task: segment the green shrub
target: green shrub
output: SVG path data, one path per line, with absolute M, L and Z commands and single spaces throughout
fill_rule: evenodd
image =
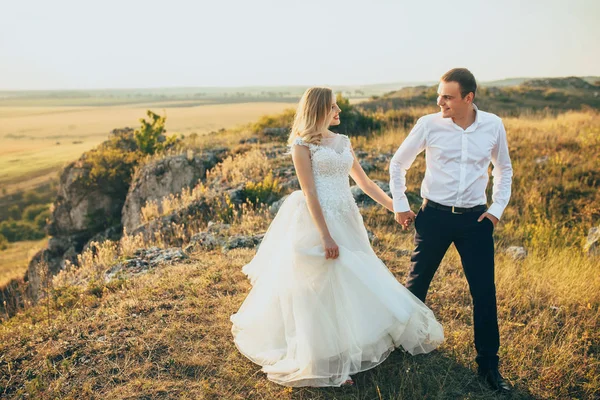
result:
M 396 127 L 411 128 L 416 122 L 417 118 L 414 113 L 409 109 L 392 109 L 387 111 L 380 117 L 384 124 L 388 127 Z
M 364 136 L 369 135 L 374 131 L 378 130 L 381 126 L 380 122 L 370 115 L 368 115 L 355 108 L 350 104 L 349 100 L 338 93 L 336 99 L 338 105 L 341 110 L 340 118 L 341 122 L 339 125 L 330 127 L 332 131 L 353 136 Z
M 22 220 L 30 222 L 34 222 L 34 221 L 37 217 L 39 215 L 48 210 L 49 210 L 49 205 L 47 204 L 34 204 L 27 206 L 23 211 L 21 217 Z
M 17 220 L 20 219 L 21 215 L 21 210 L 19 206 L 20 205 L 13 205 L 8 208 L 8 218 L 11 219 Z
M 268 174 L 261 182 L 247 182 L 244 188 L 244 196 L 247 201 L 255 205 L 264 204 L 269 204 L 275 201 L 281 197 L 283 191 L 278 180 L 274 178 L 272 174 Z
M 24 221 L 17 221 L 11 220 L 9 221 L 4 221 L 0 223 L 0 235 L 4 236 L 9 242 L 13 242 L 27 240 L 35 240 L 43 238 L 45 235 L 45 233 L 32 223 Z
M 285 109 L 282 113 L 275 115 L 267 115 L 263 116 L 255 123 L 251 127 L 252 132 L 256 134 L 262 134 L 266 128 L 285 128 L 290 129 L 293 123 L 294 118 L 295 114 L 295 109 Z
M 70 285 L 68 286 L 64 286 L 56 287 L 52 289 L 52 297 L 54 304 L 55 309 L 58 310 L 68 309 L 72 308 L 80 301 L 83 290 L 80 286 Z
M 88 185 L 99 188 L 105 193 L 117 195 L 125 195 L 129 187 L 135 166 L 139 163 L 140 153 L 128 151 L 113 147 L 100 147 L 87 153 L 86 162 L 90 168 L 89 175 L 85 180 Z
M 36 227 L 41 230 L 44 230 L 47 224 L 47 220 L 51 217 L 51 211 L 47 209 L 36 216 L 33 222 Z
M 176 136 L 165 137 L 164 134 L 166 132 L 165 127 L 166 116 L 160 116 L 147 109 L 147 114 L 150 120 L 151 121 L 146 121 L 143 117 L 139 120 L 142 124 L 140 128 L 134 132 L 135 141 L 140 152 L 144 154 L 154 154 L 165 149 L 174 144 L 177 140 Z
M 7 239 L 4 235 L 0 234 L 0 250 L 5 250 L 7 247 L 8 249 L 8 243 L 9 243 Z

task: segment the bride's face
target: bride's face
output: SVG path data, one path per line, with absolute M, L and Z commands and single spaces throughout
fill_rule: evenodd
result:
M 328 118 L 329 118 L 329 126 L 335 126 L 340 124 L 340 118 L 339 113 L 340 115 L 341 110 L 338 106 L 334 97 L 332 100 L 332 102 Z

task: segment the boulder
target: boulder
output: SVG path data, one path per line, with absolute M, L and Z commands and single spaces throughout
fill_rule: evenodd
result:
M 209 153 L 202 155 L 184 154 L 168 156 L 145 165 L 137 171 L 130 186 L 122 211 L 121 221 L 123 226 L 130 233 L 141 225 L 141 210 L 148 201 L 159 201 L 171 194 L 177 194 L 186 188 L 193 188 L 198 182 L 206 177 L 206 172 L 218 163 L 218 159 L 214 154 Z
M 252 235 L 250 236 L 242 235 L 238 235 L 228 238 L 226 242 L 222 248 L 223 254 L 233 249 L 242 248 L 254 248 L 260 244 L 264 236 L 264 232 L 263 234 Z
M 104 193 L 100 188 L 91 188 L 86 179 L 90 172 L 90 168 L 84 164 L 83 159 L 68 165 L 61 174 L 57 196 L 53 206 L 53 211 L 48 228 L 48 233 L 53 236 L 67 237 L 76 235 L 89 238 L 95 234 L 105 229 L 114 222 L 118 223 L 118 216 L 124 202 L 124 198 L 120 198 L 108 193 Z
M 527 252 L 525 248 L 524 247 L 516 246 L 511 246 L 505 250 L 505 253 L 510 256 L 513 260 L 518 261 L 524 260 L 527 256 Z

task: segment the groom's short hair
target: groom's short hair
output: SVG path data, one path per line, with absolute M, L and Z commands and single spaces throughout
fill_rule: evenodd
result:
M 460 85 L 461 97 L 465 97 L 468 93 L 473 92 L 474 98 L 476 93 L 477 88 L 477 84 L 474 76 L 468 69 L 464 68 L 454 68 L 444 74 L 441 78 L 442 81 L 447 82 L 456 82 Z

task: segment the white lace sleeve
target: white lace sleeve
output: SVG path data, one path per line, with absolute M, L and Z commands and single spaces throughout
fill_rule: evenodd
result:
M 292 148 L 295 145 L 300 145 L 311 148 L 310 147 L 310 144 L 305 142 L 301 137 L 296 137 L 294 141 L 293 142 L 290 147 Z
M 341 137 L 344 142 L 344 146 L 346 146 L 352 150 L 352 146 L 350 138 L 346 135 L 342 134 L 340 134 Z
M 313 149 L 314 151 L 314 145 L 311 144 L 304 141 L 301 137 L 297 137 L 292 143 L 289 148 L 289 152 L 291 153 L 291 151 L 295 145 L 299 145 L 307 147 L 311 152 L 311 154 Z

